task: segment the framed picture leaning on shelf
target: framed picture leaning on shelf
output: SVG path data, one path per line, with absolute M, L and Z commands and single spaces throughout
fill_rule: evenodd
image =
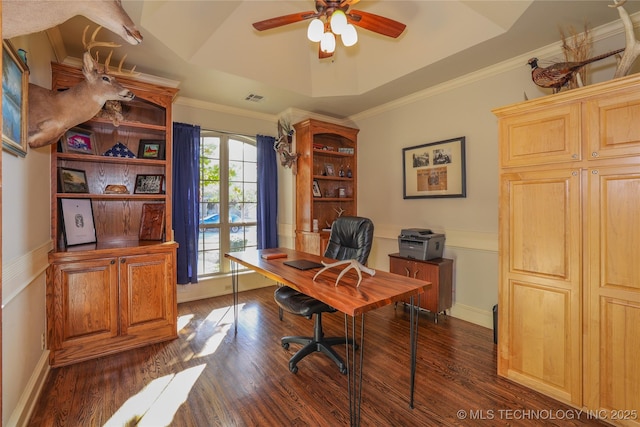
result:
M 136 181 L 135 185 L 134 194 L 163 194 L 163 187 L 164 175 L 157 174 L 155 175 L 144 175 L 140 174 L 136 176 Z
M 60 191 L 63 193 L 89 193 L 89 190 L 85 171 L 71 168 L 59 167 Z
M 165 222 L 165 203 L 146 203 L 142 205 L 141 224 L 139 234 L 139 240 L 162 240 Z
M 165 140 L 160 140 L 142 139 L 139 141 L 138 158 L 144 159 L 165 160 Z
M 74 127 L 65 133 L 61 140 L 61 144 L 62 152 L 67 153 L 75 153 L 95 155 L 97 154 L 95 139 L 93 132 L 78 127 Z
M 92 205 L 90 199 L 60 199 L 63 221 L 65 240 L 66 246 L 71 246 L 96 242 L 96 237 Z
M 317 180 L 313 180 L 313 196 L 316 197 L 322 197 L 319 184 Z

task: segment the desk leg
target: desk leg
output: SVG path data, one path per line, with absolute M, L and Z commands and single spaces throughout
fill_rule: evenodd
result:
M 349 333 L 349 326 L 348 315 L 345 313 L 346 355 L 347 374 L 350 411 L 350 426 L 360 426 L 362 394 L 362 375 L 364 348 L 364 322 L 365 318 L 364 314 L 361 315 L 360 330 L 359 354 L 358 363 L 356 363 L 356 338 L 357 334 L 356 325 L 357 327 L 356 317 L 351 317 L 351 328 L 354 345 L 348 345 Z
M 418 328 L 420 299 L 420 294 L 417 297 L 417 304 L 414 304 L 414 297 L 410 297 L 410 350 L 411 354 L 410 369 L 410 401 L 409 406 L 412 410 L 414 406 L 415 371 L 416 373 L 416 361 Z
M 238 263 L 234 262 L 231 262 L 232 282 L 233 305 L 234 315 L 234 332 L 237 336 L 238 314 Z

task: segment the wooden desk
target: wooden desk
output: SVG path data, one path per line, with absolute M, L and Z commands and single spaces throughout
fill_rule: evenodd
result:
M 315 255 L 288 249 L 269 249 L 227 253 L 224 256 L 232 261 L 232 282 L 234 297 L 234 314 L 237 334 L 237 318 L 238 264 L 253 270 L 277 282 L 282 283 L 331 306 L 345 314 L 345 338 L 360 336 L 360 356 L 356 364 L 355 346 L 347 346 L 347 356 L 346 360 L 350 403 L 351 425 L 360 425 L 360 407 L 362 387 L 362 370 L 364 342 L 364 314 L 369 311 L 392 303 L 409 299 L 410 303 L 410 361 L 410 407 L 413 408 L 414 383 L 416 366 L 417 334 L 419 311 L 415 307 L 419 305 L 420 295 L 425 293 L 427 289 L 431 287 L 431 283 L 378 270 L 372 277 L 363 272 L 360 286 L 356 287 L 358 276 L 353 270 L 348 272 L 335 287 L 335 280 L 345 266 L 335 267 L 325 272 L 313 281 L 317 269 L 303 271 L 283 264 L 286 260 L 303 259 L 332 262 L 336 261 Z M 260 254 L 270 252 L 284 252 L 288 257 L 268 260 L 262 258 Z M 359 332 L 356 330 L 356 315 L 361 317 Z M 350 328 L 347 316 L 352 318 Z

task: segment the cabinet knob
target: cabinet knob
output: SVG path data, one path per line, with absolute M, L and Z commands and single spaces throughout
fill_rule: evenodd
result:
M 111 260 L 110 263 L 111 265 L 115 264 L 115 260 Z
M 124 259 L 123 257 L 120 261 L 121 264 L 124 264 L 126 261 L 125 257 Z
M 592 152 L 591 155 L 593 157 L 598 157 L 599 155 L 599 153 L 597 152 Z
M 599 173 L 598 170 L 592 170 L 591 173 L 595 175 L 597 175 Z
M 578 158 L 578 154 L 573 153 L 571 157 L 573 158 L 571 159 L 576 159 Z

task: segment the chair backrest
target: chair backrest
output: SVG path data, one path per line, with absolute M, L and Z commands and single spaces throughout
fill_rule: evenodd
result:
M 365 266 L 372 247 L 374 226 L 370 219 L 362 217 L 346 217 L 339 217 L 332 225 L 329 242 L 324 255 L 326 257 L 341 260 L 355 259 Z

